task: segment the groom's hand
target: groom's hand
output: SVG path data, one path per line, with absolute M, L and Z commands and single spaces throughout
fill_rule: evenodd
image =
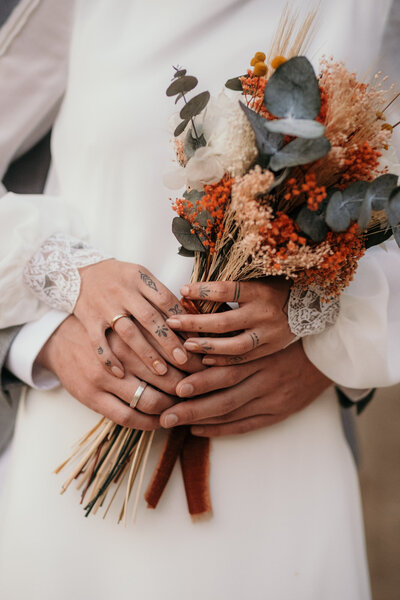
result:
M 210 437 L 244 433 L 279 422 L 305 407 L 320 395 L 331 383 L 308 359 L 303 350 L 301 342 L 296 342 L 281 352 L 243 365 L 216 367 L 212 367 L 203 372 L 191 375 L 179 382 L 177 386 L 177 395 L 183 398 L 193 398 L 177 404 L 163 412 L 160 420 L 162 427 L 168 427 L 185 424 L 192 424 L 192 434 Z
M 167 374 L 162 376 L 155 375 L 133 351 L 112 331 L 109 336 L 109 342 L 113 350 L 125 365 L 126 373 L 124 379 L 117 379 L 104 370 L 92 351 L 91 341 L 85 329 L 76 317 L 70 315 L 54 333 L 43 348 L 38 358 L 39 363 L 57 375 L 63 385 L 72 396 L 93 410 L 111 419 L 122 426 L 147 430 L 157 429 L 160 425 L 158 415 L 176 402 L 175 389 L 178 383 L 185 375 L 169 364 Z M 132 409 L 129 405 L 141 380 L 145 381 L 149 384 L 143 393 L 137 405 L 136 409 Z

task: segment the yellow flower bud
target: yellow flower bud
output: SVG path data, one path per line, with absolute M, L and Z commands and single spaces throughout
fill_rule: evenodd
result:
M 257 62 L 254 67 L 254 75 L 257 76 L 265 76 L 267 72 L 267 67 L 265 63 L 261 62 Z
M 286 62 L 287 59 L 285 57 L 281 56 L 277 56 L 271 61 L 271 65 L 273 69 L 276 69 L 285 62 Z
M 254 56 L 251 60 L 250 64 L 251 66 L 255 66 L 255 65 L 257 61 L 255 57 Z
M 266 58 L 266 54 L 263 52 L 256 52 L 254 56 L 255 61 L 258 62 L 264 62 Z
M 393 131 L 393 127 L 392 125 L 388 123 L 384 123 L 383 125 L 382 123 L 381 129 L 384 130 L 389 130 L 391 132 Z

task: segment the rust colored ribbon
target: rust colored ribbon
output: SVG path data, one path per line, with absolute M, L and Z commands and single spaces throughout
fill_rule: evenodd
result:
M 148 507 L 152 508 L 156 507 L 168 482 L 176 462 L 180 458 L 181 467 L 189 513 L 193 516 L 212 512 L 209 484 L 209 465 L 210 443 L 209 438 L 193 436 L 188 426 L 179 426 L 171 430 L 145 495 Z M 200 312 L 192 301 L 180 300 L 187 312 L 194 314 Z

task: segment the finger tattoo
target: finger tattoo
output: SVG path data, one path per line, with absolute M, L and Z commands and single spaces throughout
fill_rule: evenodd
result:
M 97 351 L 99 355 L 103 354 L 103 349 L 102 347 L 98 347 Z
M 169 311 L 170 312 L 174 315 L 181 314 L 183 313 L 183 311 L 179 304 L 174 305 L 176 306 L 170 308 Z
M 258 336 L 256 332 L 251 332 L 249 334 L 251 338 L 253 346 L 253 349 L 255 349 L 258 345 L 260 342 L 259 336 Z
M 234 302 L 238 302 L 239 301 L 240 293 L 240 282 L 235 282 L 235 287 L 233 299 L 232 301 Z
M 156 284 L 150 276 L 143 272 L 139 270 L 141 280 L 149 287 L 155 291 L 158 292 L 158 289 Z
M 199 294 L 200 298 L 207 298 L 210 292 L 210 289 L 205 285 L 201 285 L 199 290 Z
M 202 348 L 205 351 L 203 352 L 212 351 L 213 349 L 213 347 L 204 342 L 200 344 Z
M 106 360 L 105 365 L 108 367 L 112 366 L 111 365 L 111 361 L 110 360 Z
M 244 358 L 243 356 L 234 356 L 229 359 L 229 362 L 232 364 L 243 362 Z
M 168 329 L 167 326 L 163 325 L 161 326 L 157 326 L 157 328 L 155 332 L 158 337 L 167 337 L 168 333 Z

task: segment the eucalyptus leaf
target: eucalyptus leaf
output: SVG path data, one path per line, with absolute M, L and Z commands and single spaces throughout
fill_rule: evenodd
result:
M 187 200 L 191 202 L 195 205 L 197 201 L 200 201 L 204 195 L 204 191 L 199 191 L 195 189 L 192 189 L 189 191 L 186 190 L 183 194 L 183 197 Z
M 193 251 L 206 252 L 200 240 L 196 234 L 191 233 L 192 227 L 190 223 L 181 217 L 175 217 L 172 222 L 172 231 L 177 239 L 181 244 L 185 250 Z
M 270 167 L 272 170 L 277 171 L 283 168 L 295 166 L 312 162 L 320 158 L 328 153 L 331 146 L 329 140 L 324 137 L 313 140 L 306 140 L 308 139 L 297 138 L 286 145 L 271 158 Z
M 183 98 L 184 94 L 182 92 L 178 94 L 175 99 L 175 103 L 176 105 L 178 101 Z
M 265 120 L 265 127 L 271 132 L 294 136 L 309 139 L 314 139 L 320 137 L 324 134 L 325 128 L 322 124 L 315 120 L 286 118 L 287 119 Z
M 321 105 L 320 93 L 317 79 L 312 66 L 308 59 L 302 56 L 297 56 L 290 59 L 279 66 L 269 79 L 265 88 L 265 104 L 269 112 L 278 117 L 283 117 L 299 119 L 314 119 L 318 116 Z
M 384 174 L 372 181 L 368 188 L 366 197 L 371 203 L 372 209 L 377 211 L 382 210 L 386 207 L 388 199 L 392 191 L 397 185 L 398 175 L 388 174 Z
M 189 120 L 184 120 L 177 126 L 174 132 L 174 136 L 177 137 L 184 131 L 189 122 Z
M 212 223 L 214 220 L 212 216 L 208 210 L 202 210 L 196 217 L 195 221 L 202 227 L 206 229 L 209 219 Z
M 242 83 L 239 77 L 235 77 L 226 81 L 225 86 L 229 89 L 236 91 L 243 91 L 243 88 Z
M 273 155 L 282 148 L 284 141 L 282 134 L 272 133 L 265 129 L 265 123 L 267 123 L 266 118 L 249 108 L 239 100 L 239 104 L 246 116 L 252 128 L 255 135 L 257 149 L 261 157 L 264 158 Z
M 198 83 L 197 78 L 192 76 L 187 76 L 185 75 L 174 80 L 169 86 L 166 91 L 166 96 L 173 96 L 180 93 L 186 93 L 190 91 L 196 87 Z
M 340 191 L 336 191 L 331 197 L 328 203 L 325 219 L 328 226 L 334 231 L 338 232 L 345 231 L 349 227 L 351 220 L 350 215 L 342 194 Z
M 191 128 L 187 133 L 184 144 L 184 153 L 187 158 L 191 158 L 195 153 L 197 149 L 201 147 L 206 146 L 206 141 L 203 133 L 199 138 L 193 137 Z
M 365 230 L 367 227 L 372 215 L 372 200 L 373 199 L 366 197 L 362 203 L 361 206 L 358 219 L 358 225 L 361 230 Z
M 194 97 L 181 109 L 180 113 L 180 117 L 184 120 L 188 120 L 199 114 L 203 111 L 207 104 L 210 98 L 210 92 L 206 91 L 199 94 Z
M 298 215 L 296 221 L 302 231 L 311 238 L 314 242 L 320 242 L 324 240 L 329 230 L 324 220 L 323 214 L 319 214 L 315 211 L 312 211 L 305 206 L 303 206 Z
M 178 253 L 180 256 L 189 257 L 194 257 L 195 255 L 193 251 L 187 250 L 182 246 L 181 246 L 178 251 Z
M 187 70 L 185 69 L 180 69 L 175 72 L 174 77 L 175 78 L 183 77 L 185 74 L 186 76 Z
M 343 199 L 346 204 L 351 219 L 355 221 L 359 218 L 362 203 L 366 195 L 369 183 L 364 181 L 359 181 L 351 184 L 342 191 Z
M 387 216 L 389 224 L 393 227 L 400 225 L 400 187 L 396 187 L 392 192 L 389 198 L 388 205 L 386 209 Z

